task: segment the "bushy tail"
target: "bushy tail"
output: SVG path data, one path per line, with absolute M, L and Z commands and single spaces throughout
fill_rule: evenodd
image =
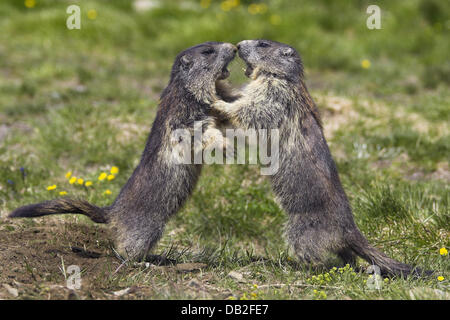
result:
M 352 239 L 350 242 L 350 246 L 353 252 L 373 265 L 378 266 L 380 270 L 381 275 L 392 275 L 404 277 L 411 276 L 428 276 L 433 274 L 433 271 L 425 271 L 407 264 L 394 260 L 370 245 L 367 240 L 362 234 L 358 232 Z
M 105 208 L 101 208 L 91 204 L 88 202 L 83 200 L 62 198 L 39 203 L 27 205 L 19 208 L 10 213 L 9 217 L 15 218 L 28 217 L 37 217 L 55 214 L 82 214 L 87 216 L 95 222 L 98 223 L 107 223 L 108 221 L 107 213 Z

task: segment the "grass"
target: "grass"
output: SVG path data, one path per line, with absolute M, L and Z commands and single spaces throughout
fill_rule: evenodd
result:
M 154 116 L 160 92 L 166 85 L 172 60 L 181 49 L 208 40 L 235 42 L 245 39 L 268 38 L 288 43 L 296 47 L 303 57 L 309 89 L 322 112 L 326 135 L 353 208 L 356 222 L 371 243 L 398 260 L 435 270 L 446 279 L 389 279 L 379 291 L 367 288 L 368 275 L 348 269 L 321 271 L 298 266 L 282 235 L 286 216 L 273 200 L 269 182 L 260 176 L 258 168 L 250 165 L 206 166 L 195 192 L 181 212 L 169 222 L 164 236 L 155 252 L 186 266 L 184 272 L 171 265 L 122 265 L 114 257 L 106 229 L 78 216 L 55 217 L 22 221 L 0 220 L 0 238 L 6 250 L 0 252 L 0 281 L 18 289 L 18 298 L 48 299 L 68 297 L 62 265 L 78 264 L 82 267 L 83 287 L 75 294 L 86 299 L 118 298 L 114 291 L 132 287 L 132 292 L 119 298 L 316 299 L 448 299 L 449 259 L 439 254 L 439 248 L 449 247 L 449 102 L 450 64 L 447 56 L 449 6 L 440 1 L 377 1 L 382 10 L 382 30 L 368 30 L 365 25 L 367 1 L 306 1 L 295 5 L 288 1 L 267 1 L 257 14 L 249 14 L 250 1 L 242 1 L 227 12 L 219 1 L 209 3 L 168 1 L 149 11 L 135 11 L 131 1 L 81 1 L 82 29 L 69 31 L 65 26 L 66 7 L 77 1 L 36 0 L 34 8 L 26 8 L 21 1 L 6 0 L 0 4 L 0 205 L 2 217 L 18 206 L 55 197 L 63 190 L 99 205 L 107 205 L 112 201 L 137 164 Z M 70 250 L 71 245 L 102 253 L 98 260 L 80 257 Z M 236 84 L 246 81 L 241 71 L 242 63 L 237 58 L 231 67 L 231 81 Z M 70 170 L 76 176 L 94 182 L 92 187 L 69 184 L 64 174 Z M 97 176 L 114 165 L 121 169 L 114 180 L 99 182 Z M 86 12 L 94 8 L 98 15 L 90 20 Z M 15 298 L 9 294 L 0 286 L 0 297 Z M 361 61 L 370 60 L 370 69 L 362 68 Z M 46 186 L 57 184 L 56 190 L 47 191 Z M 242 278 L 229 276 L 230 271 L 237 272 Z

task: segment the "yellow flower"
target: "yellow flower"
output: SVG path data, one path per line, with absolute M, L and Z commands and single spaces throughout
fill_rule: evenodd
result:
M 104 194 L 109 195 L 112 193 L 108 188 L 104 193 Z
M 438 276 L 437 279 L 439 281 L 443 281 L 445 278 L 442 276 Z
M 77 181 L 78 184 L 81 185 L 84 183 L 84 179 L 80 178 L 78 178 Z
M 97 18 L 97 14 L 98 15 L 96 10 L 94 9 L 90 9 L 87 14 L 89 19 L 93 20 Z
M 281 23 L 281 17 L 278 15 L 275 14 L 270 16 L 270 23 L 273 25 L 280 25 Z
M 86 181 L 85 184 L 86 187 L 92 186 L 93 182 L 92 184 L 92 181 Z
M 371 65 L 371 62 L 369 60 L 365 59 L 361 61 L 361 67 L 365 69 L 369 69 Z
M 62 191 L 58 193 L 60 194 L 59 195 L 63 196 L 68 194 L 67 193 L 66 191 Z
M 114 179 L 116 177 L 113 175 L 108 175 L 107 178 L 108 181 L 110 181 Z
M 36 1 L 34 0 L 25 0 L 24 3 L 27 8 L 31 8 L 35 7 L 36 3 Z
M 75 177 L 71 177 L 73 178 L 70 178 L 69 182 L 70 184 L 74 184 L 76 182 L 77 178 Z
M 267 12 L 268 7 L 267 6 L 267 5 L 263 3 L 259 5 L 258 8 L 258 13 L 262 14 L 266 12 Z
M 449 255 L 448 254 L 448 250 L 444 247 L 442 248 L 441 248 L 439 252 L 440 252 L 440 255 L 445 256 Z
M 119 172 L 119 168 L 115 166 L 113 166 L 110 171 L 110 173 L 114 175 L 118 173 Z
M 58 187 L 54 184 L 55 185 L 48 186 L 47 189 L 49 191 L 53 190 L 57 188 Z
M 256 290 L 258 287 L 258 285 L 257 284 L 253 284 L 253 286 Z
M 228 0 L 229 4 L 230 2 L 231 7 L 235 7 L 239 6 L 240 2 L 240 0 Z
M 258 14 L 262 14 L 266 12 L 268 8 L 266 4 L 263 3 L 259 4 L 253 3 L 248 6 L 248 12 L 253 15 Z
M 65 176 L 68 180 L 71 176 L 72 175 L 72 171 L 68 171 Z
M 104 172 L 100 174 L 98 178 L 98 180 L 102 181 L 107 178 L 107 174 Z
M 211 3 L 211 0 L 201 0 L 200 2 L 200 6 L 205 9 L 209 7 Z

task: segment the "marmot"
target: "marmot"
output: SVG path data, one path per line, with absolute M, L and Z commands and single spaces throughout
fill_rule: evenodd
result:
M 200 174 L 202 164 L 184 164 L 176 163 L 171 159 L 174 145 L 172 133 L 178 129 L 192 130 L 196 121 L 203 121 L 202 128 L 205 133 L 214 125 L 214 119 L 209 115 L 211 103 L 216 100 L 216 82 L 229 76 L 228 65 L 235 56 L 237 49 L 233 44 L 215 42 L 207 42 L 190 48 L 180 53 L 176 58 L 172 68 L 169 84 L 161 94 L 158 110 L 145 146 L 140 162 L 112 205 L 100 208 L 85 201 L 65 198 L 52 200 L 41 203 L 28 205 L 17 209 L 11 213 L 9 217 L 36 217 L 53 214 L 73 213 L 86 215 L 98 223 L 110 223 L 115 231 L 116 248 L 119 254 L 131 260 L 145 259 L 150 250 L 161 237 L 166 223 L 182 206 L 193 190 Z
M 319 113 L 304 83 L 302 61 L 295 49 L 285 44 L 267 40 L 246 40 L 237 44 L 239 55 L 247 65 L 245 74 L 253 80 L 241 90 L 241 98 L 231 103 L 219 99 L 211 107 L 229 119 L 234 126 L 245 129 L 279 129 L 279 170 L 271 176 L 272 187 L 277 201 L 288 214 L 287 237 L 299 260 L 304 263 L 322 264 L 330 252 L 345 262 L 354 265 L 356 256 L 360 256 L 369 262 L 380 267 L 382 274 L 405 275 L 422 272 L 406 264 L 395 261 L 371 246 L 355 225 L 350 205 L 340 181 L 336 167 L 324 136 Z

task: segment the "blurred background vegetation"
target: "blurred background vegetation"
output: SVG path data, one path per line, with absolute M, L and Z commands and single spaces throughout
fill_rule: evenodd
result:
M 303 57 L 306 67 L 316 70 L 351 73 L 357 82 L 364 80 L 367 88 L 381 93 L 402 90 L 412 91 L 422 88 L 433 88 L 450 83 L 449 46 L 449 5 L 446 1 L 430 0 L 396 1 L 347 1 L 343 0 L 295 1 L 274 0 L 270 1 L 233 0 L 169 1 L 146 0 L 86 1 L 29 0 L 24 2 L 15 0 L 4 0 L 0 6 L 2 41 L 12 50 L 25 43 L 34 59 L 53 56 L 48 53 L 57 50 L 70 61 L 71 56 L 83 51 L 87 54 L 101 52 L 111 59 L 120 57 L 125 51 L 136 59 L 159 61 L 164 58 L 169 65 L 172 57 L 185 48 L 201 42 L 212 40 L 236 43 L 243 39 L 266 38 L 288 43 L 297 48 Z M 69 4 L 80 4 L 82 12 L 82 30 L 69 31 L 65 28 L 66 8 Z M 366 26 L 366 8 L 372 3 L 381 7 L 382 30 L 369 30 Z M 370 73 L 360 66 L 364 59 L 370 60 Z M 3 51 L 3 63 L 12 63 L 5 55 L 9 52 Z
M 0 5 L 0 207 L 2 216 L 17 206 L 58 196 L 58 192 L 67 191 L 70 196 L 80 196 L 100 205 L 109 204 L 125 182 L 137 163 L 153 118 L 160 93 L 167 83 L 172 62 L 178 51 L 205 41 L 223 41 L 235 43 L 245 39 L 265 38 L 287 43 L 297 48 L 303 58 L 308 86 L 323 115 L 327 138 L 338 165 L 342 181 L 352 203 L 358 225 L 374 244 L 398 259 L 442 270 L 437 253 L 440 247 L 448 245 L 450 219 L 448 207 L 450 173 L 448 163 L 450 156 L 449 120 L 450 50 L 450 6 L 448 1 L 428 0 L 391 1 L 335 0 L 296 1 L 270 0 L 200 0 L 196 1 L 118 0 L 77 1 L 73 0 L 1 0 Z M 231 269 L 234 254 L 251 248 L 260 254 L 278 254 L 284 247 L 282 232 L 285 215 L 271 199 L 269 182 L 260 178 L 258 169 L 251 166 L 206 166 L 196 191 L 183 210 L 170 224 L 160 247 L 169 246 L 174 240 L 186 246 L 213 247 L 226 243 L 229 248 L 218 255 L 218 264 Z M 81 30 L 66 29 L 66 7 L 75 3 L 81 7 Z M 381 30 L 368 30 L 366 7 L 376 3 L 381 9 Z M 231 81 L 237 85 L 247 81 L 242 72 L 243 63 L 237 58 L 231 65 Z M 64 175 L 69 170 L 78 177 L 94 181 L 92 188 L 70 185 Z M 98 174 L 113 165 L 120 167 L 120 174 L 111 182 L 98 182 Z M 351 296 L 366 297 L 360 292 L 351 287 Z M 57 184 L 56 190 L 47 191 L 46 186 Z M 112 195 L 105 195 L 105 189 L 112 190 Z

